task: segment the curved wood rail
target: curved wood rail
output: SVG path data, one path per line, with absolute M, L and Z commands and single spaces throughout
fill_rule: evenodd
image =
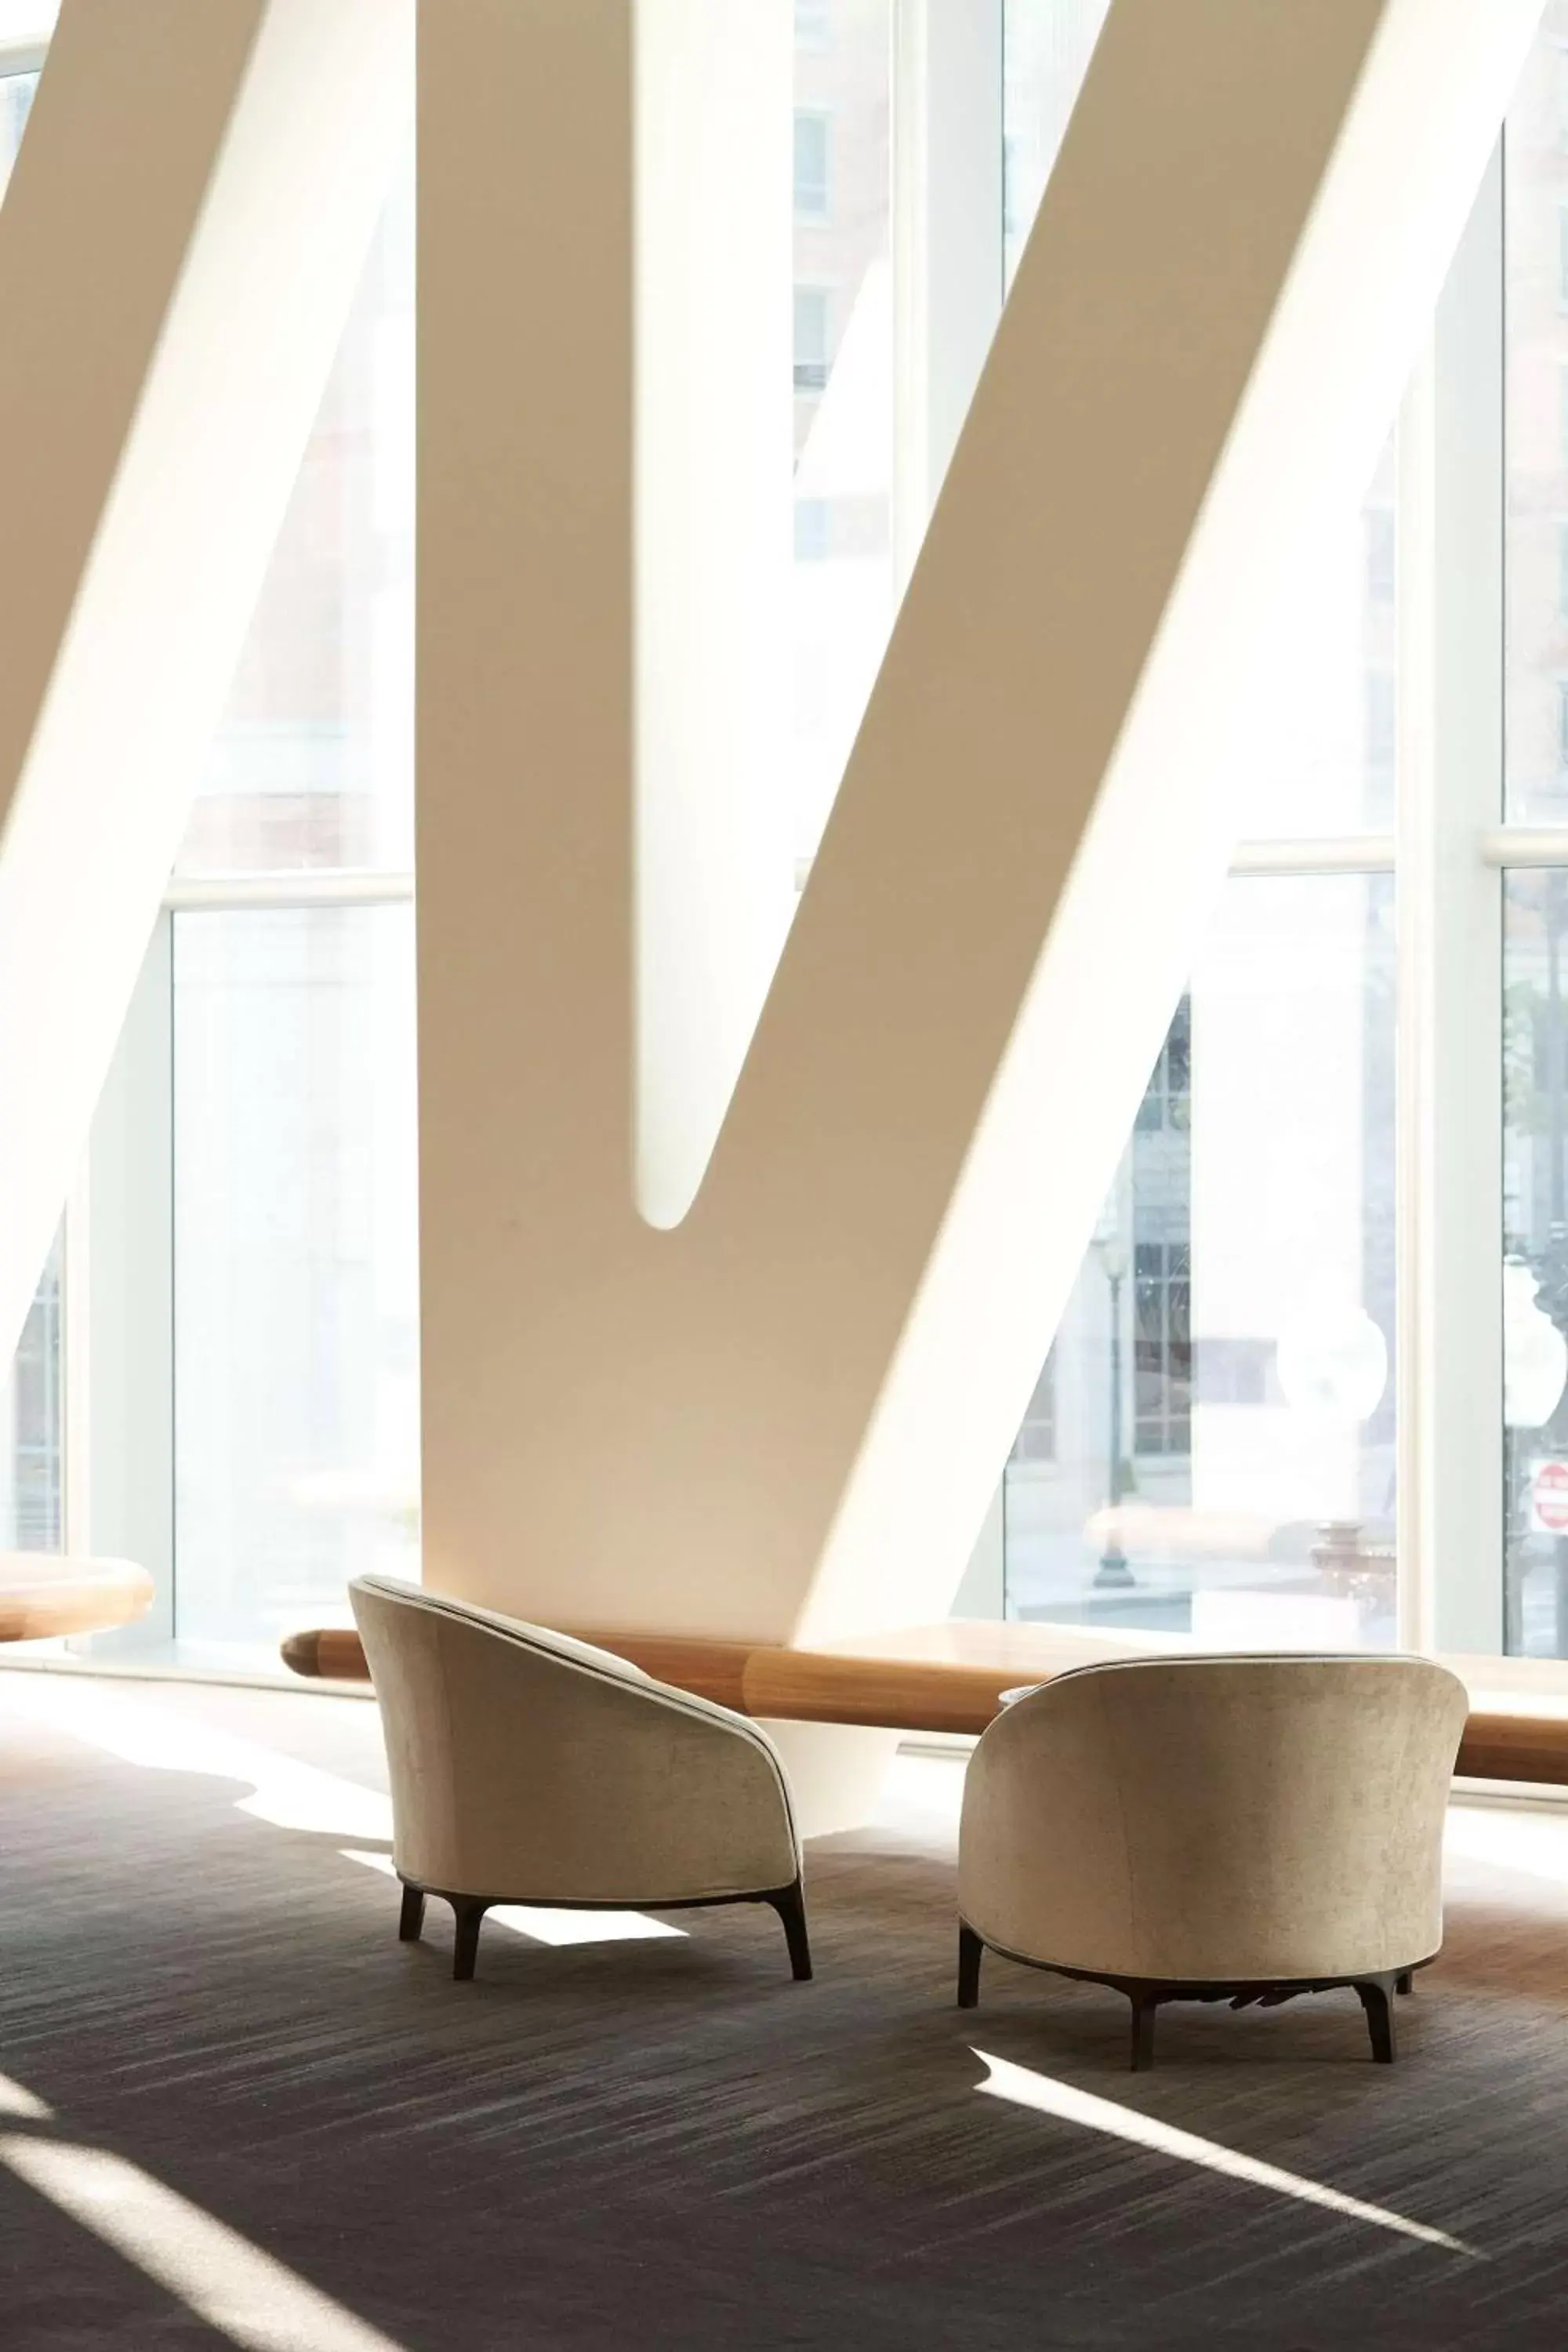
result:
M 138 1565 L 121 1559 L 15 1553 L 0 1555 L 0 1643 L 17 1643 L 105 1630 L 131 1622 L 145 1614 L 153 1603 L 153 1578 Z
M 578 1634 L 632 1662 L 658 1679 L 754 1717 L 825 1722 L 904 1731 L 978 1735 L 995 1716 L 1004 1690 L 1062 1671 L 1062 1657 L 1046 1637 L 1031 1643 L 1029 1628 L 966 1626 L 962 1644 L 944 1639 L 946 1629 L 918 1629 L 887 1637 L 887 1650 L 822 1652 L 689 1637 L 596 1631 Z M 1568 1717 L 1521 1710 L 1472 1712 L 1455 1769 L 1465 1777 L 1568 1786 Z M 321 1629 L 298 1633 L 281 1644 L 285 1662 L 301 1676 L 364 1681 L 369 1676 L 358 1634 L 351 1630 Z M 934 1654 L 956 1645 L 971 1654 L 961 1659 Z M 989 1644 L 997 1654 L 988 1665 L 973 1654 Z
M 564 1629 L 615 1653 L 659 1680 L 749 1716 L 777 1720 L 823 1721 L 880 1728 L 976 1733 L 996 1714 L 1002 1691 L 1026 1678 L 1015 1664 L 984 1668 L 936 1660 L 925 1662 L 807 1651 L 699 1638 Z M 281 1644 L 285 1664 L 302 1676 L 363 1682 L 369 1678 L 362 1645 L 353 1631 L 321 1629 L 295 1633 Z

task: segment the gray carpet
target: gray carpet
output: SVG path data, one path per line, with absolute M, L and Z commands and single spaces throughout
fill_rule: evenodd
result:
M 809 1887 L 818 1980 L 795 1987 L 772 1914 L 746 1909 L 683 1916 L 688 1938 L 550 1950 L 489 1928 L 472 1988 L 449 1982 L 449 1915 L 435 1905 L 422 1947 L 396 1943 L 395 1887 L 342 1855 L 345 1841 L 281 1829 L 236 1811 L 232 1783 L 122 1764 L 0 1711 L 0 2071 L 56 2110 L 56 2123 L 5 2126 L 119 2152 L 412 2352 L 619 2352 L 619 2347 L 1147 2347 L 1152 2352 L 1562 2347 L 1568 2338 L 1568 1889 L 1479 1873 L 1452 1912 L 1448 1954 L 1401 2008 L 1402 2062 L 1375 2070 L 1353 1995 L 1326 1996 L 1272 2012 L 1164 2011 L 1155 2074 L 1125 2073 L 1125 2007 L 1113 1997 L 988 1960 L 980 2011 L 952 2008 L 952 1876 L 945 1856 L 890 1839 L 829 1841 L 814 1852 Z M 8 2352 L 153 2351 L 231 2341 L 24 2182 L 0 2168 L 0 2339 Z M 1456 2253 L 979 2093 L 978 2049 L 1453 2235 L 1477 2251 Z

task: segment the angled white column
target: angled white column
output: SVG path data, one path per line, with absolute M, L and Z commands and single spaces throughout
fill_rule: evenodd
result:
M 14 1343 L 88 1129 L 382 200 L 412 105 L 412 0 L 66 0 L 0 220 L 0 445 L 7 457 L 0 554 L 0 1355 Z
M 1238 693 L 1318 509 L 1365 479 L 1440 283 L 1537 16 L 1534 0 L 1117 0 L 942 495 L 844 786 L 700 1195 L 675 1233 L 651 1233 L 634 1200 L 632 775 L 638 614 L 633 589 L 632 42 L 627 0 L 513 11 L 491 0 L 426 0 L 422 101 L 420 937 L 426 1559 L 434 1584 L 548 1618 L 816 1637 L 940 1611 L 960 1575 L 1233 844 Z

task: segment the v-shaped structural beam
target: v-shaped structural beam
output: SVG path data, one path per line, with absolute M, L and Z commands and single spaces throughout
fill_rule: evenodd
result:
M 1062 149 L 816 861 L 695 1204 L 673 1232 L 651 1230 L 634 1196 L 637 840 L 665 785 L 633 682 L 663 551 L 635 536 L 639 376 L 660 366 L 658 318 L 637 309 L 632 178 L 639 13 L 620 0 L 517 10 L 483 0 L 426 5 L 422 69 L 419 878 L 426 1575 L 440 1588 L 546 1620 L 814 1640 L 939 1613 L 948 1603 L 1068 1290 L 1232 846 L 1247 696 L 1319 511 L 1361 494 L 1540 14 L 1534 0 L 1116 0 Z M 713 442 L 705 495 L 727 497 L 726 451 Z M 684 656 L 700 686 L 704 646 L 693 629 Z

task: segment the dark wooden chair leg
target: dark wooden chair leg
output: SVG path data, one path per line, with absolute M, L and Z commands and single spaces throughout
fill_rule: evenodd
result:
M 455 1932 L 453 1977 L 456 1981 L 468 1981 L 474 1978 L 480 1929 L 487 1906 L 477 1899 L 454 1899 Z
M 1153 2066 L 1154 2037 L 1159 1999 L 1157 1992 L 1148 1989 L 1141 1989 L 1129 1994 L 1131 2009 L 1131 2071 L 1146 2071 Z
M 416 1886 L 405 1885 L 402 1890 L 399 1932 L 400 1941 L 415 1941 L 420 1938 L 425 1916 L 426 1898 L 424 1891 Z
M 789 1886 L 772 1892 L 764 1898 L 777 1913 L 784 1930 L 794 1979 L 797 1981 L 810 1980 L 813 1975 L 803 1884 L 799 1878 Z
M 1365 2013 L 1375 2063 L 1393 2063 L 1396 2053 L 1393 1990 L 1396 1979 L 1386 1977 L 1357 1983 L 1356 1990 Z
M 1407 1969 L 1398 1975 L 1395 1984 L 1395 1991 L 1399 1996 L 1407 1997 L 1413 1995 L 1415 1988 L 1415 1971 Z
M 962 1921 L 959 1929 L 957 2005 L 962 2009 L 973 2009 L 978 2005 L 981 1969 L 984 1948 L 980 1937 Z

